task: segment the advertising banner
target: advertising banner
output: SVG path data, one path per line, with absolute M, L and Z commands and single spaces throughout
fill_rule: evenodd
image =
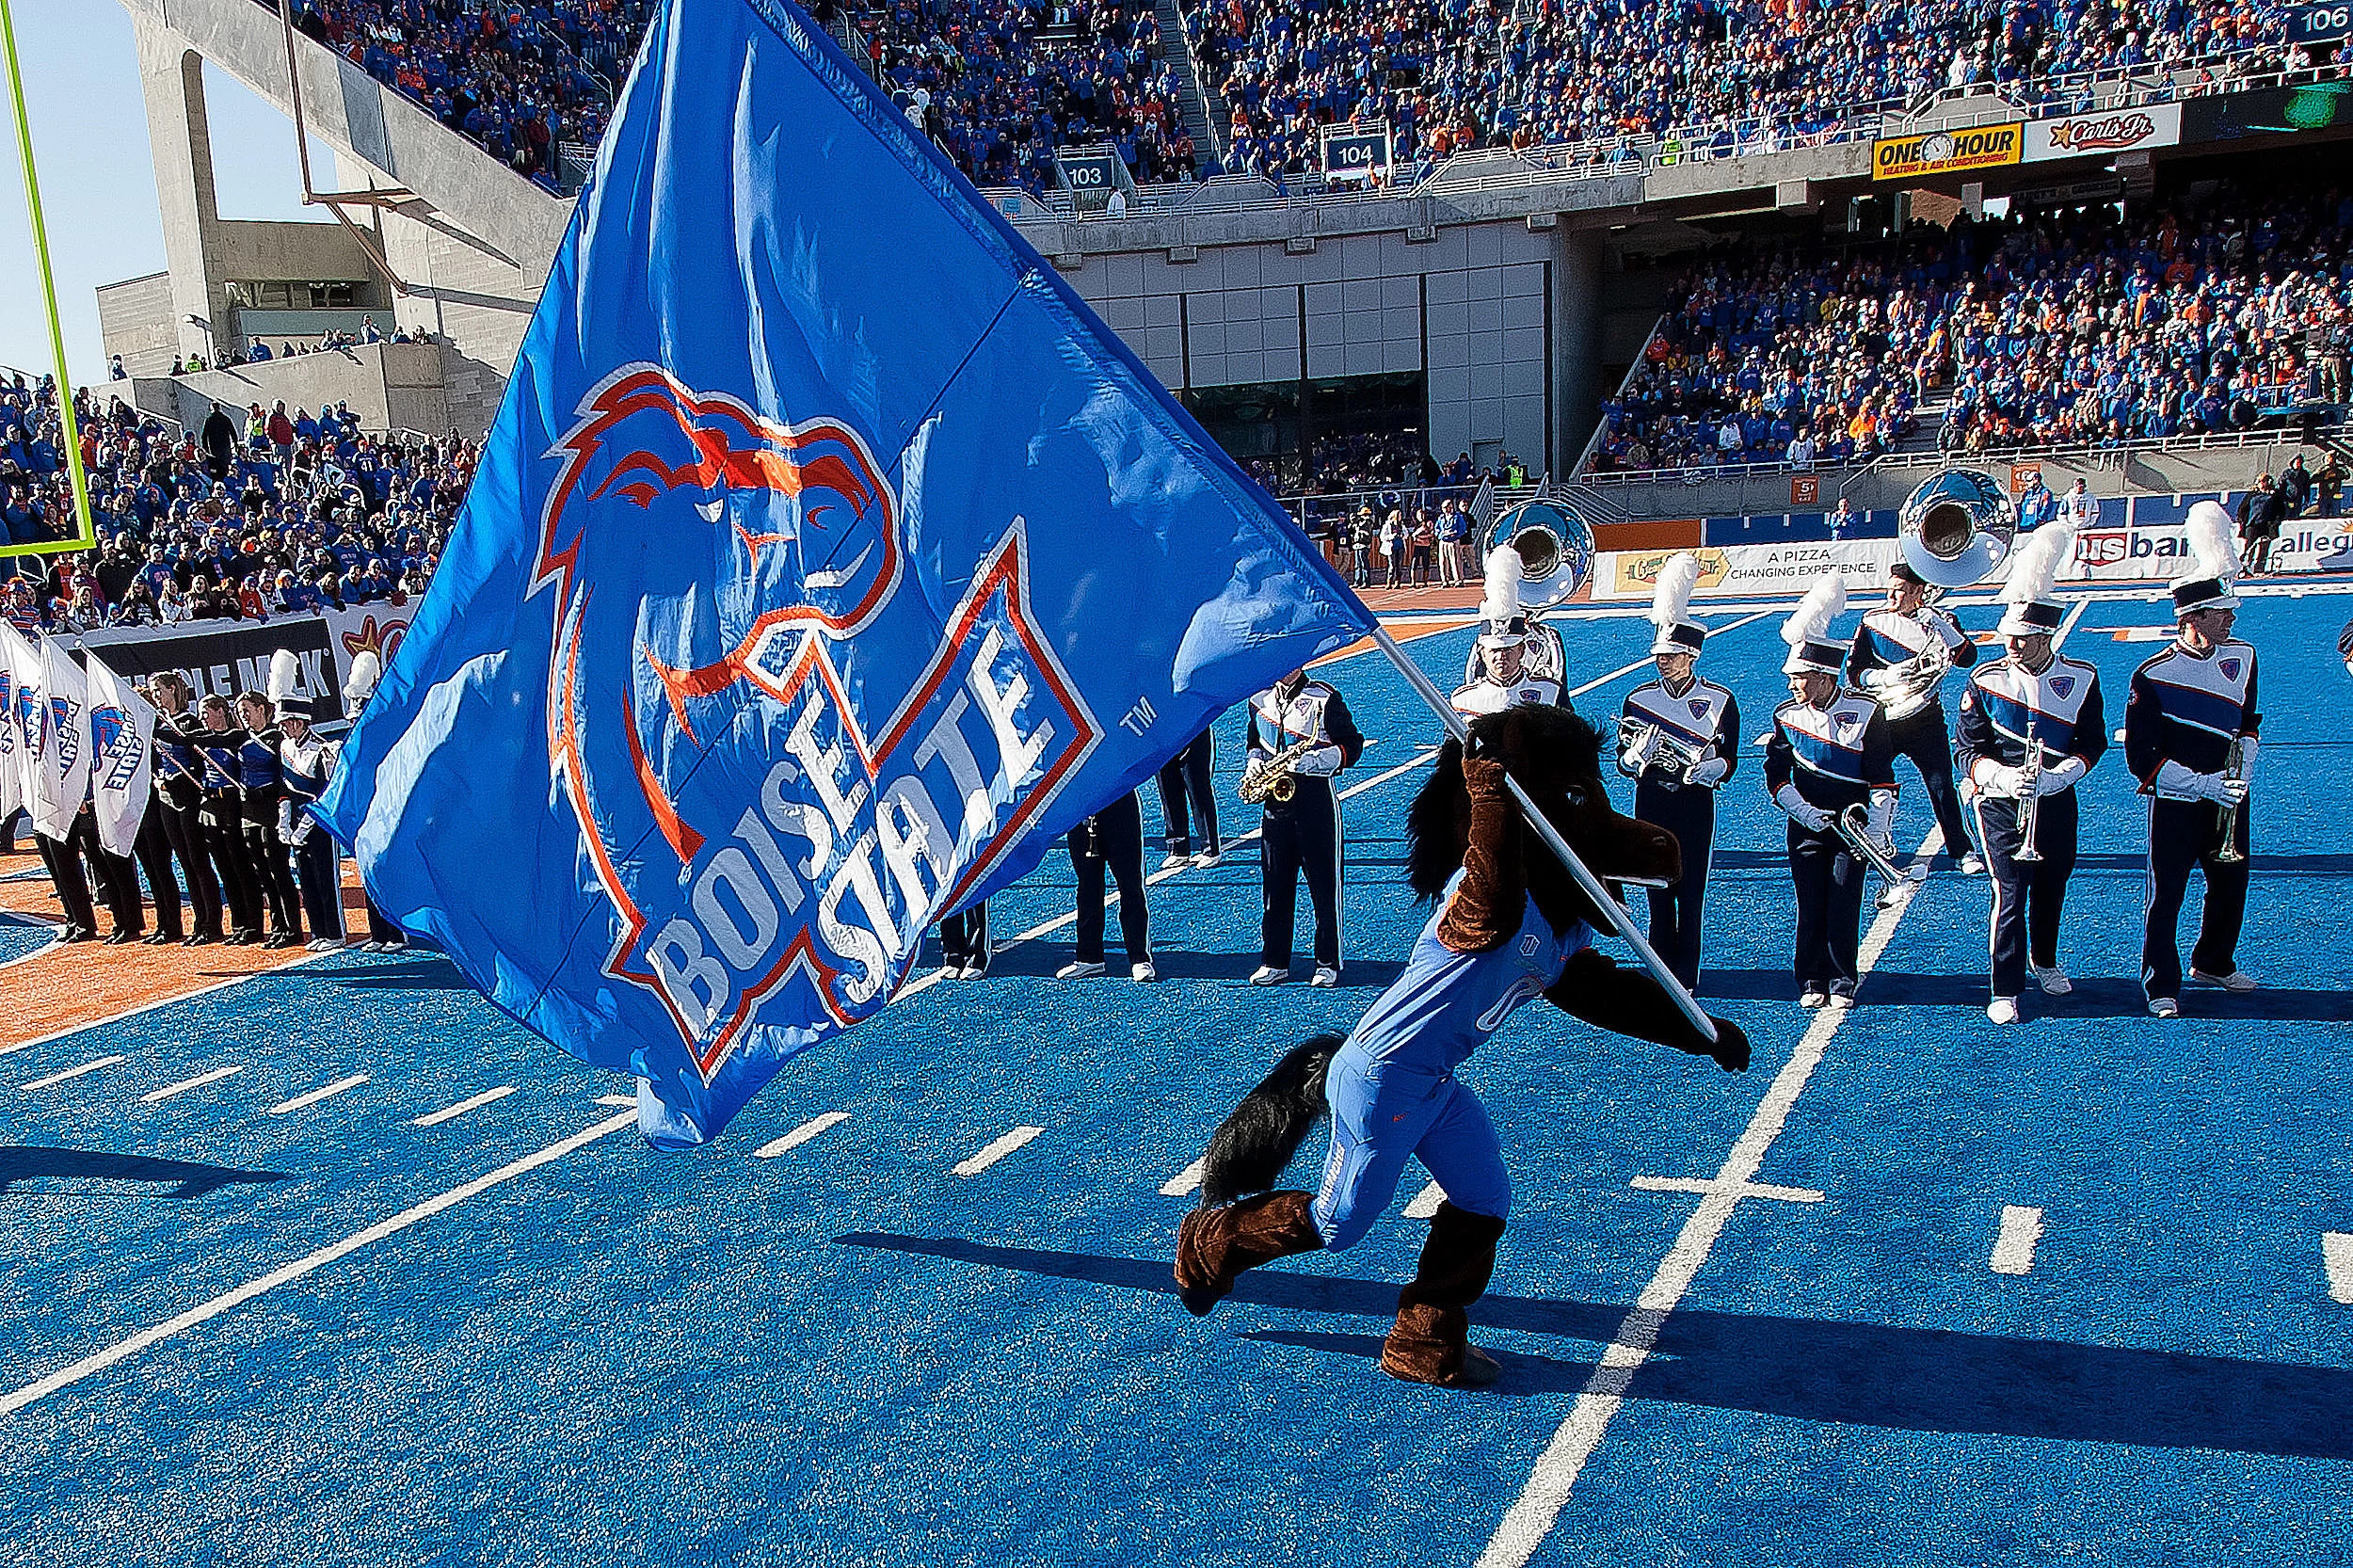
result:
M 1908 136 L 1878 139 L 1873 147 L 1872 176 L 1875 182 L 1913 179 L 1939 174 L 2016 165 L 2021 163 L 2025 126 L 2022 120 L 1986 126 L 1933 131 Z
M 2177 103 L 2084 114 L 2033 121 L 2026 125 L 2023 160 L 2028 163 L 2178 145 L 2182 136 L 2182 108 Z
M 1696 593 L 1702 597 L 1772 597 L 1800 595 L 1825 572 L 1837 571 L 1847 575 L 1850 592 L 1880 586 L 1898 550 L 1896 539 L 1877 539 L 1753 546 L 1705 547 L 1692 552 L 1702 567 Z M 1600 555 L 1592 596 L 1598 600 L 1649 600 L 1655 591 L 1657 573 L 1675 551 L 1609 552 Z

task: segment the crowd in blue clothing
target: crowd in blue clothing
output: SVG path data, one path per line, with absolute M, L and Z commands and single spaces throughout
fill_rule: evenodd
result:
M 104 406 L 84 388 L 75 393 L 75 411 L 98 548 L 11 558 L 0 612 L 26 632 L 167 624 L 210 618 L 258 618 L 385 600 L 399 604 L 424 592 L 480 456 L 477 444 L 456 438 L 410 443 L 363 434 L 347 409 L 248 411 L 243 421 L 219 408 L 191 436 L 111 398 Z M 73 509 L 53 380 L 0 382 L 0 516 L 12 544 L 41 543 L 73 536 Z
M 2110 206 L 1916 228 L 1900 239 L 1826 253 L 1734 251 L 1705 260 L 1673 293 L 1660 327 L 1621 394 L 1605 405 L 1593 472 L 1674 470 L 1785 462 L 1801 468 L 1863 462 L 1913 434 L 1924 402 L 1948 397 L 1937 440 L 1948 450 L 1977 453 L 2030 446 L 2105 445 L 2245 430 L 2345 404 L 2353 340 L 2353 197 L 2244 186 L 2200 205 L 2170 200 L 2121 216 Z

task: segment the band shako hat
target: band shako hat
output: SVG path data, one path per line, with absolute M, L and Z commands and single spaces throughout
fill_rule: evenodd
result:
M 2056 596 L 2056 583 L 2059 571 L 2072 553 L 2074 533 L 2072 525 L 2053 521 L 2032 532 L 2015 552 L 2009 572 L 1998 596 L 2006 609 L 1996 630 L 2003 636 L 2055 633 L 2064 618 L 2064 606 Z
M 2194 568 L 2189 575 L 2172 580 L 2169 584 L 2177 618 L 2202 610 L 2234 608 L 2240 603 L 2233 591 L 2239 566 L 2229 516 L 2218 503 L 2204 500 L 2191 506 L 2185 526 Z
M 1849 652 L 1849 644 L 1832 637 L 1830 627 L 1845 608 L 1846 593 L 1842 577 L 1834 572 L 1814 584 L 1782 630 L 1782 637 L 1791 651 L 1782 669 L 1785 674 L 1817 673 L 1840 676 Z
M 1519 645 L 1528 636 L 1529 622 L 1522 608 L 1523 559 L 1508 543 L 1490 551 L 1484 562 L 1484 596 L 1481 612 L 1484 623 L 1480 646 L 1492 649 Z
M 1685 551 L 1670 558 L 1658 571 L 1650 617 L 1657 631 L 1650 651 L 1654 656 L 1670 653 L 1699 654 L 1705 638 L 1705 629 L 1689 619 L 1689 605 L 1700 576 L 1700 564 L 1693 554 Z

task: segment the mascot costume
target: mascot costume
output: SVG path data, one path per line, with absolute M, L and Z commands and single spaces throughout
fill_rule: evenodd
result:
M 1449 740 L 1409 812 L 1408 882 L 1419 898 L 1438 903 L 1401 972 L 1346 1039 L 1320 1034 L 1292 1050 L 1218 1128 L 1203 1160 L 1202 1206 L 1182 1222 L 1174 1270 L 1180 1298 L 1195 1316 L 1209 1312 L 1247 1269 L 1293 1254 L 1348 1247 L 1362 1238 L 1393 1199 L 1409 1157 L 1418 1159 L 1446 1193 L 1382 1354 L 1382 1369 L 1399 1379 L 1457 1388 L 1492 1384 L 1498 1365 L 1468 1343 L 1466 1309 L 1485 1291 L 1509 1209 L 1510 1189 L 1497 1133 L 1478 1097 L 1453 1075 L 1520 1004 L 1539 996 L 1594 1027 L 1711 1057 L 1726 1070 L 1745 1070 L 1750 1048 L 1738 1029 L 1718 1019 L 1719 1040 L 1707 1043 L 1646 971 L 1620 968 L 1590 946 L 1606 920 L 1522 817 L 1505 784 L 1508 769 L 1599 879 L 1677 880 L 1678 845 L 1663 828 L 1613 811 L 1602 781 L 1599 734 L 1566 709 L 1515 705 L 1472 721 L 1467 747 Z M 1333 1125 L 1319 1192 L 1270 1191 L 1301 1142 L 1328 1111 Z

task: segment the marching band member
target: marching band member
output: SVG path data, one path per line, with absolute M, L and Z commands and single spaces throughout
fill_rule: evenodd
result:
M 1450 699 L 1453 708 L 1467 718 L 1523 704 L 1562 705 L 1561 682 L 1531 668 L 1531 653 L 1542 653 L 1521 606 L 1522 561 L 1517 552 L 1504 546 L 1491 553 L 1487 566 L 1487 591 L 1482 612 L 1486 628 L 1475 643 L 1469 668 L 1475 671 Z
M 272 950 L 300 945 L 303 939 L 300 903 L 284 838 L 280 832 L 280 808 L 285 792 L 283 767 L 279 749 L 282 737 L 276 724 L 273 700 L 260 692 L 247 692 L 239 696 L 236 709 L 245 731 L 237 737 L 236 764 L 241 791 L 241 824 L 248 859 L 269 914 L 273 930 L 259 945 Z
M 243 834 L 239 751 L 245 736 L 233 727 L 233 712 L 227 696 L 212 693 L 199 705 L 203 727 L 200 731 L 183 730 L 190 735 L 203 768 L 203 803 L 200 815 L 205 848 L 214 862 L 232 924 L 227 945 L 250 945 L 263 937 L 263 894 Z
M 1215 865 L 1223 855 L 1213 793 L 1215 749 L 1213 722 L 1159 770 L 1158 782 L 1166 832 L 1162 871 L 1188 863 L 1204 868 Z M 1197 815 L 1201 831 L 1201 848 L 1197 855 L 1193 847 L 1192 820 Z
M 2124 731 L 2127 763 L 2144 793 L 2152 795 L 2142 980 L 2152 1016 L 2177 1017 L 2183 979 L 2175 929 L 2193 866 L 2203 869 L 2205 883 L 2201 933 L 2191 952 L 2189 977 L 2240 994 L 2255 990 L 2257 982 L 2235 966 L 2234 955 L 2249 888 L 2249 788 L 2258 751 L 2256 650 L 2230 635 L 2238 600 L 2233 591 L 2237 561 L 2228 514 L 2214 502 L 2193 505 L 2185 525 L 2196 570 L 2172 584 L 2178 640 L 2136 670 L 2128 696 Z
M 1243 785 L 1250 793 L 1275 776 L 1289 776 L 1288 797 L 1280 787 L 1263 796 L 1260 850 L 1263 899 L 1261 966 L 1249 977 L 1254 984 L 1281 984 L 1289 978 L 1297 885 L 1304 870 L 1314 917 L 1312 985 L 1336 986 L 1341 968 L 1339 904 L 1344 850 L 1342 816 L 1331 778 L 1360 757 L 1365 744 L 1340 695 L 1329 683 L 1309 680 L 1300 668 L 1252 699 Z
M 1888 712 L 1890 742 L 1897 755 L 1910 759 L 1919 775 L 1944 837 L 1945 850 L 1964 875 L 1982 874 L 1985 863 L 1971 841 L 1955 788 L 1953 753 L 1939 688 L 1948 668 L 1968 668 L 1977 661 L 1977 648 L 1949 613 L 1929 604 L 1928 584 L 1900 559 L 1892 566 L 1884 603 L 1865 616 L 1847 664 L 1848 680 L 1875 697 Z
M 354 657 L 344 680 L 344 700 L 346 717 L 356 721 L 381 680 L 381 661 L 373 650 L 363 649 Z M 406 934 L 376 902 L 372 895 L 363 893 L 368 922 L 368 940 L 360 946 L 362 952 L 402 952 L 408 943 Z M 983 948 L 984 965 L 986 949 Z
M 2108 744 L 2098 677 L 2092 665 L 2057 655 L 2052 645 L 2064 615 L 2053 586 L 2073 548 L 2073 529 L 2060 522 L 2040 528 L 2018 551 L 2000 597 L 2007 607 L 1997 630 L 2007 642 L 2008 658 L 1977 666 L 1961 698 L 1957 740 L 1961 766 L 1974 796 L 1974 809 L 1993 884 L 1989 1020 L 2005 1026 L 2019 1021 L 2019 997 L 2030 973 L 2045 995 L 2065 995 L 2073 985 L 2057 954 L 2067 884 L 2077 860 L 2077 786 Z
M 1559 631 L 1526 615 L 1522 598 L 1525 564 L 1517 550 L 1503 544 L 1489 552 L 1484 564 L 1485 592 L 1481 613 L 1486 628 L 1467 655 L 1463 687 L 1478 685 L 1484 676 L 1495 650 L 1509 641 L 1521 646 L 1520 668 L 1528 677 L 1553 682 L 1558 691 L 1565 691 L 1565 651 Z
M 1148 983 L 1159 980 L 1149 946 L 1148 915 L 1143 860 L 1142 808 L 1133 790 L 1071 828 L 1065 838 L 1077 883 L 1075 960 L 1058 970 L 1057 979 L 1096 978 L 1106 972 L 1104 941 L 1107 872 L 1120 889 L 1119 918 L 1124 948 L 1134 982 Z
M 1870 869 L 1836 828 L 1837 820 L 1849 807 L 1866 807 L 1865 835 L 1883 853 L 1892 853 L 1892 829 L 1897 795 L 1889 724 L 1880 705 L 1859 692 L 1842 689 L 1839 677 L 1850 648 L 1831 637 L 1830 627 L 1844 607 L 1844 586 L 1834 574 L 1811 589 L 1781 633 L 1792 651 L 1783 666 L 1793 699 L 1777 709 L 1765 763 L 1765 787 L 1790 820 L 1787 841 L 1798 906 L 1794 961 L 1802 1006 L 1851 1008 L 1857 997 L 1862 895 Z
M 312 727 L 313 700 L 289 695 L 279 705 L 280 752 L 285 794 L 280 809 L 279 833 L 292 851 L 301 904 L 312 932 L 308 951 L 326 951 L 343 946 L 344 931 L 342 910 L 340 855 L 334 840 L 303 809 L 322 796 L 340 754 L 340 744 L 320 738 Z
M 969 980 L 984 976 L 991 957 L 987 901 L 984 899 L 940 920 L 938 929 L 942 958 L 940 977 L 947 980 Z
M 1697 995 L 1704 901 L 1712 848 L 1716 790 L 1727 781 L 1736 768 L 1739 740 L 1738 709 L 1729 690 L 1696 677 L 1695 665 L 1706 632 L 1687 616 L 1700 570 L 1696 557 L 1685 552 L 1669 560 L 1659 573 L 1650 618 L 1657 630 L 1651 648 L 1660 679 L 1637 688 L 1625 698 L 1619 728 L 1618 768 L 1637 782 L 1633 815 L 1672 831 L 1682 851 L 1682 880 L 1673 888 L 1649 889 L 1651 945 L 1686 987 Z M 1662 737 L 1692 760 L 1673 766 L 1659 757 Z

